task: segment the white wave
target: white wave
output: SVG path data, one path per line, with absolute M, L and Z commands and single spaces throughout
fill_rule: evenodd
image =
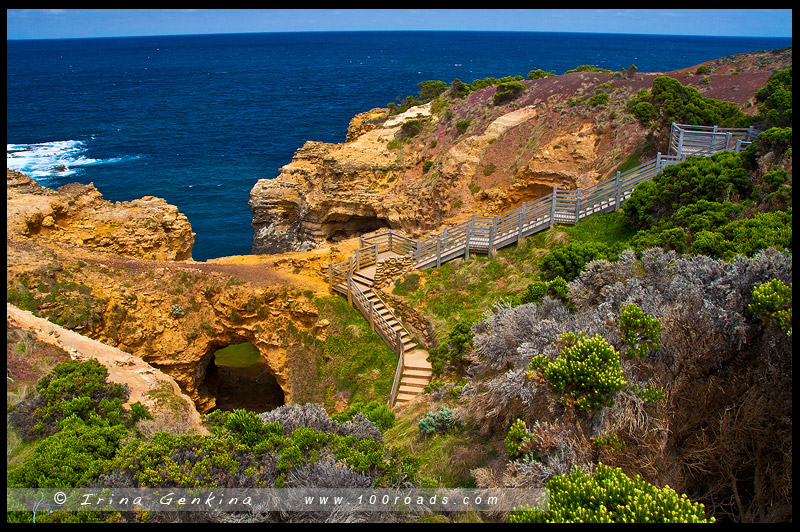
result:
M 86 146 L 84 141 L 76 140 L 68 140 L 29 144 L 7 144 L 7 168 L 22 172 L 33 178 L 48 178 L 73 175 L 79 172 L 82 167 L 100 164 L 105 164 L 121 162 L 139 158 L 137 156 L 97 159 L 85 156 Z

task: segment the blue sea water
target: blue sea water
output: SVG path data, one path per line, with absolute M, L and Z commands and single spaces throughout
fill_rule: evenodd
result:
M 675 70 L 732 54 L 791 46 L 791 39 L 559 33 L 474 32 L 312 32 L 7 41 L 7 166 L 27 173 L 43 185 L 54 188 L 70 182 L 93 183 L 108 201 L 126 201 L 148 195 L 163 197 L 187 215 L 195 233 L 194 260 L 250 253 L 253 236 L 248 198 L 250 189 L 259 178 L 274 178 L 305 141 L 343 142 L 350 119 L 356 114 L 419 93 L 418 82 L 434 79 L 471 81 L 488 76 L 524 75 L 536 68 L 559 73 L 586 63 L 616 71 L 634 64 L 643 72 Z

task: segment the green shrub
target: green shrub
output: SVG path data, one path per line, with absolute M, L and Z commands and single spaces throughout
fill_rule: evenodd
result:
M 525 291 L 521 297 L 521 303 L 539 303 L 543 296 L 548 295 L 555 299 L 559 299 L 566 302 L 568 299 L 567 288 L 568 282 L 563 278 L 557 275 L 553 280 L 548 282 L 539 280 L 533 283 L 529 284 Z
M 38 397 L 22 403 L 12 417 L 14 424 L 21 428 L 21 434 L 26 438 L 53 434 L 57 429 L 60 421 L 73 415 L 85 421 L 92 415 L 98 415 L 109 420 L 113 424 L 124 423 L 129 417 L 122 405 L 129 395 L 122 384 L 105 382 L 109 371 L 96 360 L 92 359 L 84 362 L 72 360 L 58 364 L 47 374 L 40 379 L 36 386 Z
M 447 85 L 444 81 L 436 80 L 429 80 L 418 83 L 420 90 L 420 95 L 424 101 L 428 101 L 437 97 L 447 89 Z
M 471 121 L 467 119 L 456 122 L 456 127 L 459 134 L 462 134 L 466 132 L 466 131 L 469 127 L 471 123 Z
M 433 161 L 425 161 L 422 166 L 422 169 L 423 173 L 426 173 L 433 167 L 434 163 Z
M 498 105 L 512 100 L 516 98 L 525 91 L 527 87 L 523 84 L 515 81 L 500 83 L 497 87 L 496 93 L 493 97 L 493 104 Z
M 569 73 L 580 72 L 611 72 L 611 70 L 606 69 L 598 67 L 592 65 L 584 64 L 586 65 L 581 65 L 573 69 L 567 70 L 565 74 Z
M 420 419 L 418 423 L 418 430 L 419 434 L 425 436 L 437 433 L 446 433 L 458 426 L 458 424 L 452 416 L 452 409 L 443 406 L 441 409 L 435 412 L 428 412 L 425 418 Z
M 636 357 L 641 358 L 645 357 L 652 351 L 657 351 L 661 346 L 661 334 L 662 326 L 660 320 L 647 315 L 634 303 L 622 307 L 619 316 L 619 333 L 623 342 Z
M 542 269 L 544 276 L 554 280 L 558 276 L 568 282 L 576 278 L 586 265 L 593 260 L 603 259 L 613 261 L 619 256 L 616 248 L 600 242 L 588 241 L 575 241 L 553 250 L 542 258 Z
M 654 79 L 652 87 L 652 102 L 661 118 L 661 123 L 667 125 L 672 122 L 687 124 L 727 127 L 747 127 L 752 121 L 751 117 L 742 112 L 736 104 L 701 96 L 698 90 L 692 87 L 684 86 L 676 79 L 666 76 L 660 76 Z
M 772 126 L 777 127 L 791 127 L 792 123 L 792 66 L 787 69 L 776 73 L 771 77 L 766 86 L 758 90 L 755 95 L 760 115 L 755 119 L 766 123 L 762 127 Z
M 404 121 L 400 128 L 406 137 L 412 137 L 417 135 L 421 131 L 424 124 L 422 120 L 415 119 Z
M 572 474 L 553 477 L 546 484 L 550 494 L 548 511 L 525 508 L 515 510 L 509 517 L 509 522 L 580 523 L 658 523 L 715 522 L 713 517 L 706 519 L 702 503 L 693 503 L 684 495 L 679 495 L 668 486 L 658 488 L 642 480 L 638 475 L 633 479 L 624 474 L 621 468 L 611 468 L 601 463 L 596 466 L 592 476 L 576 469 Z
M 539 79 L 553 76 L 557 75 L 551 71 L 546 72 L 541 69 L 535 69 L 537 70 L 532 70 L 527 74 L 527 78 L 531 80 Z
M 455 325 L 444 341 L 438 346 L 429 350 L 429 355 L 428 359 L 431 363 L 433 373 L 437 375 L 441 374 L 447 365 L 454 365 L 459 370 L 466 362 L 463 356 L 473 345 L 472 322 L 467 319 L 460 319 Z
M 451 84 L 450 91 L 450 95 L 455 98 L 461 98 L 469 94 L 471 89 L 468 85 L 463 83 L 459 78 L 455 78 Z
M 387 407 L 385 403 L 373 400 L 366 403 L 360 402 L 356 402 L 351 405 L 343 412 L 330 416 L 340 423 L 344 423 L 350 420 L 358 413 L 362 413 L 366 416 L 368 420 L 374 422 L 382 432 L 387 430 L 393 426 L 395 422 L 395 413 Z
M 653 105 L 649 102 L 640 102 L 631 107 L 629 112 L 637 119 L 643 122 L 648 122 L 656 117 L 657 113 Z
M 589 99 L 587 103 L 591 106 L 607 105 L 609 101 L 609 94 L 602 92 L 595 94 L 591 97 Z
M 121 440 L 129 433 L 123 425 L 113 425 L 94 414 L 88 417 L 88 422 L 73 414 L 62 421 L 59 432 L 36 443 L 21 465 L 11 469 L 7 476 L 7 486 L 24 488 L 47 487 L 79 487 L 88 485 L 96 476 L 105 471 L 114 455 Z
M 631 224 L 638 228 L 645 228 L 673 215 L 679 209 L 702 200 L 721 203 L 749 197 L 752 191 L 752 182 L 739 156 L 731 152 L 723 152 L 707 157 L 692 157 L 683 163 L 669 166 L 651 180 L 638 185 L 624 205 L 624 213 Z
M 582 409 L 593 411 L 613 404 L 615 395 L 626 386 L 626 382 L 623 377 L 619 354 L 599 335 L 592 338 L 579 340 L 575 345 L 565 347 L 557 358 L 545 366 L 543 371 L 548 384 L 562 395 L 562 401 Z
M 773 279 L 754 288 L 752 294 L 753 301 L 748 307 L 753 314 L 759 316 L 771 325 L 780 327 L 788 336 L 792 337 L 792 282 L 788 285 L 777 279 Z
M 529 432 L 525 423 L 522 419 L 517 419 L 510 428 L 504 441 L 506 445 L 508 457 L 512 459 L 518 459 L 532 452 L 532 447 L 534 435 Z M 533 458 L 539 458 L 535 456 Z

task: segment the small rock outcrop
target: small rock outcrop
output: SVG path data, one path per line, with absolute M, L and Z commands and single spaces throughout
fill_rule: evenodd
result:
M 113 203 L 105 200 L 95 186 L 74 183 L 62 186 L 56 191 L 43 187 L 24 174 L 7 168 L 7 193 L 8 231 L 22 237 L 38 236 L 44 238 L 98 249 L 110 253 L 134 257 L 161 260 L 190 260 L 195 237 L 187 217 L 163 199 L 150 196 L 128 202 Z

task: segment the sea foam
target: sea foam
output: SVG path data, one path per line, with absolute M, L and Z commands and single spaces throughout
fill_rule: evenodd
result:
M 67 140 L 27 144 L 7 144 L 7 168 L 22 172 L 37 180 L 44 181 L 51 178 L 74 175 L 83 167 L 92 165 L 116 163 L 139 158 L 134 156 L 97 159 L 86 156 L 86 142 L 79 140 Z

